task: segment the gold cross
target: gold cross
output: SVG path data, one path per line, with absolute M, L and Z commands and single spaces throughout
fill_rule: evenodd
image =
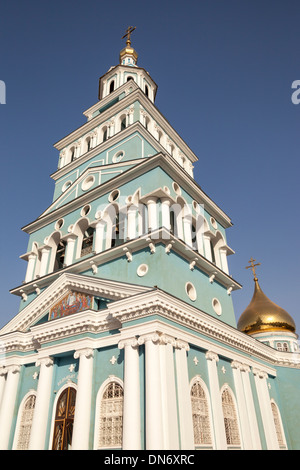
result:
M 251 268 L 253 272 L 254 278 L 254 280 L 258 279 L 256 277 L 256 272 L 255 267 L 261 265 L 261 263 L 258 263 L 254 264 L 254 263 L 256 260 L 251 257 L 251 260 L 250 258 L 249 262 L 251 265 L 246 267 L 246 269 L 247 269 Z
M 122 38 L 123 40 L 126 36 L 127 38 L 126 44 L 129 46 L 131 45 L 131 41 L 130 37 L 132 33 L 136 28 L 137 27 L 129 26 L 126 31 L 124 36 Z

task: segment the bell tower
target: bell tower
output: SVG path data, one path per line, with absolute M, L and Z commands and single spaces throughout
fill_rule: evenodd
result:
M 131 80 L 136 83 L 148 98 L 154 103 L 157 90 L 157 86 L 147 71 L 143 68 L 137 66 L 138 55 L 134 48 L 131 45 L 131 34 L 137 28 L 133 27 L 129 27 L 122 39 L 127 38 L 125 47 L 120 51 L 119 58 L 119 63 L 117 66 L 111 67 L 107 73 L 99 79 L 99 91 L 98 96 L 100 100 L 112 94 L 114 91 L 125 83 Z

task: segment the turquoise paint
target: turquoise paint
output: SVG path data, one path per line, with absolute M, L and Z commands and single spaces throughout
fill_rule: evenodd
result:
M 165 253 L 165 245 L 161 244 L 157 244 L 155 253 L 151 254 L 149 249 L 142 250 L 134 253 L 132 262 L 128 262 L 126 256 L 122 257 L 99 266 L 96 276 L 100 278 L 109 279 L 152 287 L 156 286 L 174 296 L 224 322 L 236 327 L 236 322 L 231 297 L 227 293 L 226 289 L 216 282 L 210 283 L 207 275 L 198 269 L 190 270 L 188 262 L 172 251 L 168 254 Z M 191 282 L 195 286 L 197 293 L 197 298 L 195 302 L 191 301 L 186 293 L 185 288 L 186 282 Z M 222 306 L 222 315 L 219 317 L 214 311 L 212 305 L 212 301 L 214 297 L 218 298 Z M 137 269 L 140 264 L 148 264 L 148 271 L 146 275 L 142 277 L 137 276 Z M 91 270 L 83 273 L 91 275 Z
M 9 441 L 9 448 L 12 448 L 15 435 L 15 431 L 18 418 L 18 415 L 21 403 L 26 394 L 31 390 L 35 390 L 36 392 L 37 386 L 37 380 L 33 380 L 33 373 L 39 370 L 32 364 L 28 364 L 30 365 L 25 365 L 21 366 L 20 376 L 18 386 L 14 410 L 13 415 Z
M 277 389 L 281 399 L 276 402 L 280 410 L 282 422 L 287 440 L 290 449 L 296 450 L 300 450 L 300 429 L 299 425 L 300 419 L 299 396 L 300 386 L 300 372 L 291 368 L 283 367 L 277 367 L 277 381 L 276 379 Z
M 190 382 L 195 376 L 199 375 L 206 385 L 209 391 L 209 380 L 208 373 L 207 360 L 205 356 L 206 351 L 193 345 L 190 345 L 190 349 L 187 354 L 187 355 L 189 378 Z M 199 362 L 197 363 L 193 362 L 195 357 Z
M 100 349 L 94 350 L 93 387 L 92 394 L 91 409 L 95 411 L 91 413 L 90 432 L 89 448 L 92 449 L 94 445 L 94 440 L 95 422 L 96 412 L 97 396 L 100 388 L 105 381 L 111 376 L 115 376 L 124 381 L 124 350 L 119 350 L 117 343 L 116 345 Z M 114 355 L 118 360 L 113 364 L 109 361 Z

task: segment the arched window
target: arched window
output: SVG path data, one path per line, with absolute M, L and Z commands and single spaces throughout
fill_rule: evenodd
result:
M 100 403 L 100 412 L 99 433 L 98 448 L 122 448 L 123 418 L 123 387 L 118 383 L 112 380 L 105 388 Z
M 110 83 L 109 92 L 110 93 L 112 93 L 113 92 L 115 87 L 115 83 L 113 79 Z
M 135 80 L 134 79 L 132 76 L 128 76 L 130 77 L 127 77 L 127 82 L 131 80 Z
M 191 394 L 192 412 L 193 418 L 194 440 L 195 446 L 206 445 L 211 446 L 212 442 L 210 422 L 209 409 L 207 398 L 204 390 L 200 383 L 196 382 L 191 389 Z
M 55 418 L 53 438 L 52 450 L 71 450 L 72 443 L 73 425 L 75 412 L 76 390 L 72 387 L 67 387 L 61 394 L 57 403 Z
M 286 449 L 286 445 L 284 437 L 282 425 L 280 416 L 279 411 L 277 405 L 273 402 L 271 402 L 271 407 L 275 426 L 278 443 L 280 449 Z
M 148 98 L 149 94 L 149 89 L 147 85 L 145 85 L 145 94 Z
M 87 230 L 84 231 L 81 249 L 81 253 L 80 255 L 81 257 L 86 255 L 92 252 L 93 250 L 93 246 L 94 230 L 92 227 L 88 227 Z
M 108 136 L 108 131 L 107 127 L 104 127 L 102 131 L 102 141 L 105 142 L 107 140 Z
M 227 445 L 230 446 L 236 446 L 240 447 L 240 439 L 238 421 L 237 415 L 233 398 L 228 388 L 224 388 L 222 395 L 222 407 L 224 419 L 225 430 Z
M 289 351 L 288 344 L 287 342 L 278 342 L 277 345 L 277 350 L 280 351 L 287 352 Z
M 28 450 L 31 430 L 36 400 L 36 396 L 33 394 L 28 396 L 24 403 L 22 408 L 22 412 L 19 426 L 18 431 L 18 436 L 16 450 Z
M 211 252 L 212 263 L 216 264 L 215 251 L 214 245 L 212 241 L 213 240 L 210 240 L 210 244 Z
M 73 162 L 75 158 L 75 147 L 72 147 L 70 150 L 70 162 Z
M 66 247 L 66 242 L 62 240 L 60 240 L 57 246 L 54 265 L 54 271 L 56 271 L 63 268 L 64 267 L 64 263 Z
M 124 117 L 121 121 L 121 131 L 125 129 L 126 127 L 126 117 Z
M 90 151 L 91 147 L 91 138 L 89 137 L 87 137 L 85 141 L 84 152 L 85 153 Z
M 117 211 L 115 216 L 115 220 L 113 221 L 112 230 L 112 234 L 111 247 L 114 247 L 119 245 L 122 243 L 123 239 L 121 232 L 120 221 L 120 216 L 119 211 Z

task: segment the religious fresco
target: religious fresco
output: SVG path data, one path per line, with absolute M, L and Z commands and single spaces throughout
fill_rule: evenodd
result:
M 68 294 L 50 309 L 49 316 L 49 320 L 60 318 L 72 314 L 77 313 L 82 311 L 93 307 L 93 296 L 83 293 L 74 291 L 70 291 Z

